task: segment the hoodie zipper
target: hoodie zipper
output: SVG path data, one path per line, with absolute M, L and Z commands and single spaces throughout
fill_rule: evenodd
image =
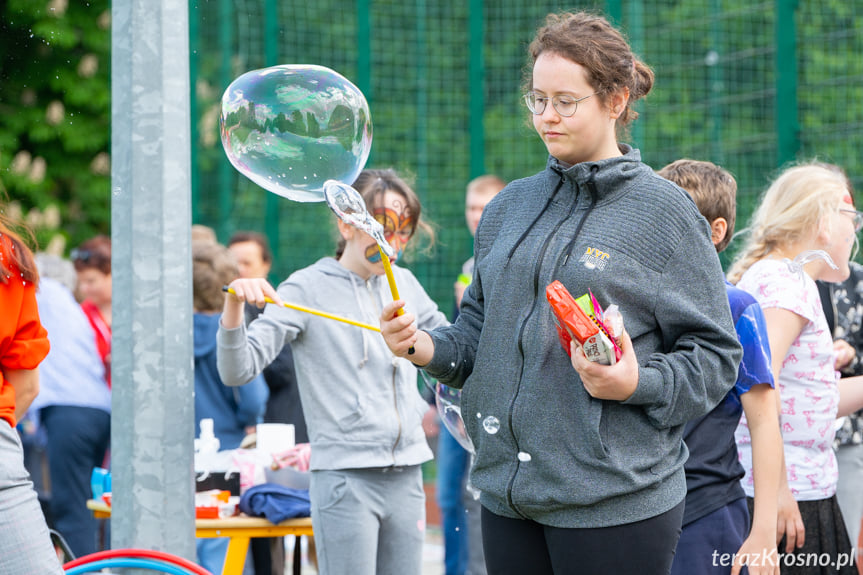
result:
M 394 407 L 397 424 L 397 434 L 392 450 L 393 466 L 396 462 L 396 450 L 402 434 L 402 423 L 398 409 L 397 388 L 397 360 L 394 356 L 393 360 L 392 371 L 392 384 Z
M 595 176 L 599 169 L 595 164 L 590 167 L 590 175 L 585 183 L 585 187 L 588 191 L 590 195 L 590 203 L 587 209 L 580 219 L 577 225 L 572 237 L 562 258 L 558 257 L 552 276 L 553 279 L 557 278 L 560 267 L 567 264 L 574 248 L 576 242 L 587 219 L 595 207 L 598 199 L 598 194 L 595 183 Z
M 396 453 L 402 434 L 402 422 L 399 411 L 397 377 L 398 371 L 398 359 L 392 356 L 392 367 L 391 386 L 393 397 L 393 406 L 397 425 L 396 430 L 396 436 L 391 449 L 392 460 L 394 466 L 396 461 Z M 377 304 L 378 304 L 376 289 L 373 289 L 371 279 L 364 281 L 374 308 L 379 312 Z
M 520 327 L 518 338 L 518 345 L 522 358 L 524 358 L 523 341 L 524 332 L 531 316 L 536 311 L 539 300 L 539 272 L 549 244 L 554 236 L 560 228 L 573 214 L 577 206 L 580 190 L 579 185 L 575 181 L 576 193 L 568 214 L 557 223 L 551 233 L 547 234 L 537 258 L 535 259 L 534 274 L 534 298 L 531 310 Z M 510 508 L 522 517 L 527 518 L 516 507 L 512 499 L 512 490 L 517 473 L 520 466 L 520 460 L 517 459 L 516 468 L 509 480 L 506 492 L 507 502 Z M 519 393 L 521 382 L 523 378 L 525 363 L 523 359 L 518 386 L 511 400 L 508 413 L 509 427 L 513 430 L 513 414 L 515 402 Z M 513 432 L 513 439 L 519 451 L 517 438 Z

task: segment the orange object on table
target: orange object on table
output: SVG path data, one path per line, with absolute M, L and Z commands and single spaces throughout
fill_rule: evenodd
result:
M 228 537 L 229 543 L 224 565 L 222 575 L 242 575 L 250 540 L 257 537 L 282 537 L 287 535 L 304 536 L 314 536 L 311 517 L 289 519 L 275 525 L 267 519 L 262 517 L 236 516 L 234 517 L 209 519 L 195 518 L 196 537 L 205 538 Z M 88 500 L 85 506 L 93 512 L 95 518 L 111 518 L 112 508 L 103 502 L 96 500 Z M 295 573 L 298 573 L 299 563 L 295 563 Z
M 215 506 L 199 506 L 195 508 L 195 515 L 196 519 L 219 519 L 219 508 Z

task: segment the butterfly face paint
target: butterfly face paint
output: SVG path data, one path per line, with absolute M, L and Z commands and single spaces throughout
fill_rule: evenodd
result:
M 384 227 L 384 237 L 396 253 L 390 259 L 395 262 L 413 234 L 415 223 L 408 208 L 401 197 L 395 201 L 391 202 L 389 207 L 376 207 L 373 212 L 373 217 Z M 366 248 L 365 253 L 366 259 L 372 263 L 377 263 L 382 260 L 376 243 Z

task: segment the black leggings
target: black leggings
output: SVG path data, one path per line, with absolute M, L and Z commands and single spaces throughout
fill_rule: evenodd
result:
M 680 504 L 669 511 L 652 518 L 633 523 L 603 528 L 559 528 L 547 526 L 531 521 L 501 517 L 482 508 L 482 538 L 488 575 L 568 575 L 665 575 L 669 573 L 681 529 L 684 504 Z

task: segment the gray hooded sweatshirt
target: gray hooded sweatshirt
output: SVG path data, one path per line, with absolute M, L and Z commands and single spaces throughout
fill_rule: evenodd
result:
M 688 454 L 681 435 L 686 421 L 709 412 L 734 384 L 741 355 L 725 291 L 723 273 L 706 224 L 689 195 L 642 164 L 639 152 L 623 145 L 624 156 L 565 167 L 552 157 L 543 173 L 511 183 L 486 206 L 475 240 L 475 272 L 455 324 L 431 332 L 436 351 L 426 370 L 448 386 L 463 387 L 461 405 L 467 431 L 477 450 L 470 483 L 482 492 L 481 503 L 495 514 L 571 529 L 620 525 L 654 517 L 676 506 L 684 499 L 686 487 L 683 466 Z M 591 398 L 558 340 L 544 288 L 559 279 L 575 298 L 591 291 L 603 307 L 618 304 L 640 365 L 637 390 L 624 402 Z
M 420 421 L 429 407 L 417 390 L 417 369 L 409 361 L 393 356 L 379 333 L 337 321 L 270 304 L 261 315 L 249 325 L 228 330 L 220 326 L 218 337 L 218 370 L 225 385 L 242 385 L 264 369 L 288 342 L 292 346 L 300 394 L 309 433 L 312 470 L 348 469 L 416 465 L 432 458 Z M 293 274 L 277 288 L 284 302 L 316 309 L 376 326 L 384 303 L 392 300 L 386 278 L 378 275 L 364 280 L 328 256 Z M 447 320 L 410 271 L 394 265 L 393 272 L 401 296 L 407 303 L 406 308 L 415 315 L 420 328 L 431 329 L 447 324 Z

